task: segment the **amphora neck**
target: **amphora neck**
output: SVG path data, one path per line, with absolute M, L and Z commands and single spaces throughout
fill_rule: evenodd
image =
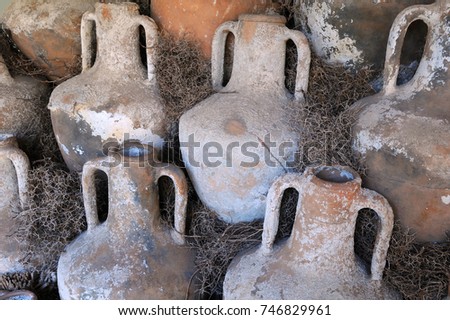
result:
M 105 4 L 98 2 L 95 6 L 95 12 L 84 16 L 90 23 L 87 27 L 92 29 L 92 33 L 95 29 L 96 49 L 92 46 L 93 38 L 86 39 L 87 45 L 96 52 L 95 57 L 94 67 L 98 67 L 102 69 L 107 69 L 111 72 L 119 72 L 123 75 L 132 74 L 145 78 L 145 69 L 142 63 L 140 53 L 140 37 L 139 8 L 137 4 L 133 3 Z
M 287 92 L 285 85 L 285 67 L 286 45 L 287 40 L 285 24 L 286 20 L 283 16 L 260 15 L 241 15 L 236 30 L 232 76 L 225 90 L 235 90 L 240 91 L 244 90 L 255 91 L 268 91 L 275 92 L 279 95 L 286 96 Z
M 354 261 L 354 231 L 358 212 L 353 210 L 353 204 L 360 193 L 361 187 L 361 179 L 358 174 L 349 168 L 336 166 L 337 167 L 323 167 L 307 169 L 303 186 L 300 195 L 299 204 L 292 234 L 288 242 L 288 247 L 293 251 L 298 253 L 308 260 L 318 259 L 324 263 L 336 263 L 336 261 L 345 261 L 351 265 Z
M 111 222 L 119 227 L 127 225 L 134 222 L 140 223 L 151 231 L 160 227 L 159 197 L 157 180 L 155 168 L 157 164 L 153 160 L 153 149 L 130 145 L 120 150 L 112 156 L 108 157 L 108 168 L 105 172 L 108 178 L 109 208 L 114 210 L 111 212 Z

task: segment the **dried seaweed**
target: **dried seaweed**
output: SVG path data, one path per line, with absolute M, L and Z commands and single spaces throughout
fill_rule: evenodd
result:
M 259 221 L 248 223 L 229 224 L 218 219 L 216 214 L 203 205 L 199 200 L 191 201 L 189 212 L 193 219 L 189 238 L 189 242 L 197 253 L 196 261 L 201 281 L 200 295 L 211 298 L 221 298 L 222 294 L 222 284 L 228 267 L 234 257 L 239 253 L 260 244 L 263 227 L 263 223 Z M 295 216 L 296 207 L 298 199 L 298 192 L 288 189 L 284 195 L 280 212 L 280 224 L 277 239 L 281 239 L 290 235 Z
M 198 46 L 193 42 L 185 38 L 177 39 L 166 33 L 162 33 L 159 38 L 158 47 L 156 55 L 156 70 L 157 80 L 161 95 L 166 105 L 166 112 L 172 123 L 175 123 L 184 112 L 202 100 L 209 96 L 212 92 L 210 69 L 210 61 L 203 56 Z
M 51 282 L 41 286 L 50 286 L 52 281 L 56 281 L 56 270 L 59 257 L 65 246 L 81 232 L 86 229 L 86 225 L 79 177 L 77 173 L 71 173 L 66 170 L 65 166 L 48 160 L 35 163 L 35 167 L 29 173 L 29 187 L 28 196 L 30 200 L 29 207 L 17 215 L 18 229 L 15 233 L 16 238 L 27 246 L 27 253 L 23 262 L 29 272 L 40 274 L 40 279 Z
M 401 227 L 400 223 L 396 220 L 394 227 L 387 258 L 387 263 L 385 271 L 385 281 L 398 291 L 404 299 L 413 300 L 421 300 L 442 299 L 447 296 L 449 287 L 450 257 L 450 237 L 445 241 L 438 243 L 417 243 L 413 234 L 409 231 Z M 360 257 L 369 265 L 370 263 L 377 232 L 377 217 L 375 212 L 366 209 L 360 212 L 355 234 L 355 250 Z
M 57 290 L 56 279 L 56 273 L 46 274 L 42 274 L 35 272 L 29 272 L 25 271 L 23 272 L 0 274 L 0 290 L 12 291 L 21 290 L 28 290 L 36 294 L 39 299 L 51 300 L 58 299 L 59 295 Z
M 346 165 L 352 167 L 358 171 L 363 173 L 363 168 L 354 156 L 351 146 L 351 129 L 355 123 L 357 115 L 355 111 L 350 108 L 353 103 L 374 93 L 370 85 L 373 74 L 372 70 L 365 69 L 355 73 L 347 70 L 343 67 L 329 65 L 313 54 L 312 55 L 310 70 L 308 90 L 305 103 L 293 102 L 289 110 L 293 117 L 292 124 L 300 129 L 301 138 L 299 148 L 300 152 L 298 159 L 297 170 L 301 172 L 308 166 L 327 165 Z M 292 81 L 288 81 L 292 87 Z
M 261 222 L 247 223 L 242 223 L 231 225 L 224 222 L 218 219 L 215 213 L 208 209 L 198 202 L 191 213 L 193 217 L 193 226 L 191 232 L 190 241 L 192 245 L 197 251 L 196 264 L 200 271 L 202 285 L 200 291 L 201 295 L 212 298 L 220 298 L 222 293 L 222 284 L 228 266 L 235 255 L 239 252 L 260 243 L 262 231 L 262 226 Z

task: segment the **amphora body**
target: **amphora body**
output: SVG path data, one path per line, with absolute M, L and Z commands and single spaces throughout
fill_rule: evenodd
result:
M 397 14 L 407 7 L 416 4 L 432 3 L 433 0 L 324 0 L 294 0 L 297 7 L 295 18 L 297 24 L 302 26 L 308 38 L 315 53 L 329 63 L 341 65 L 354 69 L 366 68 L 372 66 L 378 69 L 382 68 L 385 56 L 380 52 L 386 48 L 390 27 Z M 413 61 L 417 49 L 413 40 L 419 40 L 425 31 L 423 26 L 417 25 L 412 32 L 408 41 L 408 57 L 407 62 Z
M 263 219 L 267 191 L 275 178 L 291 170 L 298 146 L 299 132 L 290 124 L 291 116 L 288 105 L 295 99 L 301 102 L 307 88 L 310 59 L 310 53 L 307 41 L 303 34 L 285 27 L 286 18 L 276 15 L 241 15 L 238 22 L 226 22 L 217 29 L 213 42 L 212 70 L 214 87 L 217 92 L 181 116 L 179 130 L 183 160 L 196 190 L 203 203 L 218 214 L 221 219 L 230 223 Z M 297 79 L 294 97 L 285 87 L 285 66 L 286 44 L 291 39 L 297 47 L 298 53 Z M 223 87 L 225 42 L 229 32 L 235 35 L 234 61 L 231 80 Z
M 446 239 L 446 233 L 450 231 L 450 57 L 450 1 L 440 0 L 433 4 L 413 6 L 403 11 L 395 20 L 391 30 L 384 71 L 384 88 L 380 93 L 356 102 L 353 108 L 359 111 L 359 118 L 353 129 L 353 146 L 356 154 L 362 161 L 367 169 L 367 174 L 363 180 L 364 185 L 384 195 L 391 203 L 395 215 L 403 226 L 415 233 L 417 241 L 441 241 Z M 397 79 L 403 40 L 410 24 L 420 19 L 428 25 L 428 35 L 423 57 L 413 78 L 406 84 L 398 86 Z
M 145 144 L 151 144 L 156 150 L 163 147 L 167 124 L 154 73 L 153 52 L 158 35 L 156 25 L 150 18 L 139 15 L 137 4 L 129 3 L 112 4 L 96 3 L 95 12 L 86 12 L 83 16 L 81 24 L 82 58 L 83 72 L 59 85 L 51 95 L 49 105 L 51 112 L 53 128 L 61 151 L 66 163 L 71 170 L 81 171 L 84 163 L 89 160 L 106 155 L 109 147 L 119 145 L 128 140 L 133 140 Z M 147 51 L 147 73 L 142 63 L 140 56 L 139 29 L 140 25 L 145 29 Z M 97 50 L 93 47 L 94 29 L 96 32 Z
M 347 167 L 320 167 L 307 169 L 303 175 L 295 174 L 284 175 L 276 180 L 269 191 L 262 243 L 259 247 L 239 254 L 232 262 L 228 269 L 224 284 L 224 299 L 285 299 L 289 300 L 316 299 L 324 300 L 333 299 L 385 299 L 396 298 L 395 294 L 387 289 L 381 282 L 388 248 L 393 226 L 393 216 L 391 208 L 385 199 L 375 192 L 361 188 L 361 180 L 357 173 Z M 380 219 L 380 224 L 369 273 L 354 254 L 354 232 L 358 211 L 364 208 L 370 208 L 376 211 Z M 296 216 L 291 236 L 286 240 L 274 243 L 278 228 L 280 205 L 283 193 L 288 188 L 295 188 L 299 193 Z
M 82 184 L 88 229 L 72 242 L 61 256 L 58 266 L 58 283 L 61 299 L 180 299 L 193 298 L 196 285 L 194 259 L 195 253 L 185 245 L 187 190 L 186 180 L 181 170 L 171 165 L 152 162 L 152 155 L 147 148 L 135 147 L 127 147 L 120 153 L 107 157 L 89 161 L 83 168 Z M 176 191 L 174 222 L 173 228 L 161 223 L 159 204 L 158 179 L 163 176 L 167 176 L 174 182 Z M 107 220 L 100 223 L 96 203 L 95 173 L 99 170 L 103 171 L 108 177 L 109 208 Z

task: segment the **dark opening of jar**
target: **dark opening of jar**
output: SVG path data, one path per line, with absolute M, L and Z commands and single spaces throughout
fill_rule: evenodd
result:
M 148 68 L 147 63 L 147 52 L 146 33 L 144 27 L 140 26 L 138 28 L 139 35 L 140 53 L 140 60 L 142 64 L 145 68 Z
M 0 141 L 5 141 L 9 139 L 15 137 L 11 134 L 2 133 L 1 135 L 0 133 Z
M 416 20 L 409 25 L 405 36 L 401 53 L 400 68 L 397 80 L 397 85 L 403 85 L 413 79 L 415 75 L 423 56 L 428 36 L 428 25 L 422 20 Z
M 17 141 L 15 137 L 11 134 L 0 134 L 0 146 L 7 146 L 16 145 L 17 147 Z
M 151 146 L 142 144 L 138 142 L 128 142 L 123 145 L 121 152 L 122 151 L 123 156 L 128 157 L 140 157 L 148 155 L 152 153 L 152 148 Z
M 355 179 L 355 175 L 350 171 L 343 168 L 335 167 L 331 167 L 323 166 L 325 167 L 320 167 L 315 170 L 315 176 L 320 179 L 328 182 L 339 183 L 345 183 L 351 181 Z
M 108 217 L 109 211 L 109 189 L 108 178 L 107 174 L 103 171 L 97 170 L 94 174 L 95 191 L 98 219 L 101 224 L 106 221 Z
M 20 290 L 12 291 L 0 290 L 0 300 L 36 300 L 37 296 L 32 292 L 27 290 Z
M 295 88 L 297 76 L 298 53 L 296 44 L 292 40 L 288 40 L 286 43 L 285 69 L 285 85 L 288 90 L 291 94 L 295 94 Z

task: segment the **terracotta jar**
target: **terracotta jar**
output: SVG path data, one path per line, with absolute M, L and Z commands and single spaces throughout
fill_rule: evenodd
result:
M 155 163 L 150 149 L 142 146 L 128 146 L 119 153 L 90 161 L 83 168 L 82 183 L 84 200 L 88 229 L 70 244 L 60 258 L 57 271 L 59 292 L 62 299 L 178 299 L 193 298 L 196 285 L 194 277 L 195 269 L 194 262 L 195 252 L 185 246 L 186 211 L 187 197 L 187 183 L 182 170 L 169 164 Z M 174 221 L 174 228 L 164 224 L 160 221 L 158 178 L 168 176 L 174 183 L 176 192 Z M 108 176 L 109 209 L 106 221 L 100 222 L 97 210 L 96 197 L 95 174 L 98 170 L 103 171 Z
M 285 27 L 285 18 L 278 15 L 241 15 L 238 22 L 227 22 L 221 25 L 216 32 L 213 42 L 212 71 L 213 85 L 217 93 L 198 104 L 181 117 L 179 127 L 182 156 L 190 177 L 202 202 L 217 213 L 220 218 L 230 223 L 263 219 L 267 191 L 275 178 L 291 170 L 299 138 L 298 131 L 290 125 L 291 116 L 287 107 L 294 99 L 298 100 L 300 108 L 303 100 L 303 94 L 307 89 L 310 59 L 310 53 L 307 41 L 303 34 Z M 295 97 L 289 94 L 285 86 L 285 66 L 286 42 L 291 38 L 298 49 L 298 64 Z M 225 87 L 223 86 L 225 41 L 229 33 L 233 33 L 236 38 L 232 75 Z
M 27 204 L 28 179 L 27 179 L 30 166 L 28 159 L 24 152 L 19 149 L 16 139 L 10 135 L 0 134 L 0 173 L 2 178 L 0 180 L 0 245 L 0 274 L 23 271 L 24 267 L 20 260 L 25 257 L 24 244 L 20 243 L 14 236 L 14 231 L 17 227 L 15 217 L 18 212 L 25 209 Z
M 151 15 L 161 29 L 176 37 L 180 37 L 185 36 L 189 37 L 198 43 L 206 57 L 211 57 L 211 45 L 215 30 L 224 22 L 238 19 L 239 14 L 262 14 L 273 8 L 273 0 L 248 0 L 244 1 L 236 0 L 221 0 L 217 1 L 203 0 L 151 0 Z
M 310 41 L 312 47 L 316 54 L 332 64 L 340 64 L 357 69 L 372 65 L 376 68 L 382 68 L 384 56 L 380 53 L 386 47 L 391 25 L 397 14 L 406 7 L 419 3 L 430 3 L 434 0 L 326 0 L 295 0 L 297 8 L 296 23 L 302 27 Z M 421 27 L 416 28 L 413 38 L 417 39 L 422 33 Z M 411 54 L 415 53 L 417 48 L 411 47 Z
M 1 55 L 0 56 L 0 134 L 12 134 L 18 138 L 20 142 L 27 142 L 31 144 L 37 140 L 43 129 L 42 123 L 44 118 L 45 106 L 47 102 L 48 92 L 48 88 L 46 84 L 33 78 L 26 76 L 20 76 L 12 77 Z
M 277 179 L 271 187 L 268 196 L 262 243 L 259 247 L 241 253 L 232 262 L 227 271 L 224 283 L 224 299 L 283 299 L 293 300 L 316 299 L 320 300 L 339 299 L 393 299 L 397 296 L 381 283 L 388 248 L 393 226 L 393 216 L 391 208 L 385 199 L 375 192 L 361 188 L 361 180 L 357 173 L 347 167 L 326 167 L 308 168 L 303 175 L 295 174 L 287 174 Z M 376 211 L 380 219 L 380 224 L 371 264 L 371 275 L 354 254 L 354 233 L 358 211 L 364 208 L 370 208 Z M 286 240 L 274 243 L 278 228 L 280 204 L 284 191 L 288 188 L 295 188 L 299 193 L 296 216 L 291 236 Z
M 121 144 L 127 140 L 134 140 L 146 144 L 152 144 L 155 149 L 161 149 L 164 144 L 167 124 L 164 109 L 154 75 L 153 50 L 158 37 L 156 24 L 148 17 L 139 15 L 137 4 L 131 3 L 112 4 L 96 3 L 94 12 L 88 12 L 83 15 L 81 26 L 83 72 L 58 86 L 51 95 L 49 105 L 51 112 L 53 128 L 61 151 L 66 163 L 71 170 L 81 171 L 84 163 L 89 160 L 104 155 L 103 149 L 110 144 Z M 148 71 L 145 70 L 140 57 L 139 26 L 144 27 L 146 38 Z M 96 31 L 97 50 L 93 47 L 94 27 Z
M 48 0 L 14 0 L 4 11 L 2 19 L 5 25 L 11 32 L 12 38 L 20 50 L 38 66 L 51 80 L 64 80 L 78 73 L 79 71 L 79 62 L 81 50 L 80 45 L 80 33 L 79 33 L 81 17 L 84 12 L 92 9 L 97 0 L 60 0 L 56 1 Z
M 353 144 L 355 152 L 367 168 L 367 174 L 363 181 L 366 186 L 383 194 L 393 206 L 394 213 L 402 225 L 416 234 L 417 241 L 443 241 L 450 230 L 450 84 L 450 26 L 449 22 L 450 2 L 446 0 L 438 0 L 435 4 L 412 6 L 401 13 L 395 20 L 391 30 L 384 71 L 384 88 L 380 93 L 357 102 L 353 107 L 360 112 L 359 119 L 353 129 Z M 408 83 L 400 86 L 396 85 L 403 39 L 411 22 L 421 20 L 427 24 L 429 30 L 425 50 L 415 75 Z

